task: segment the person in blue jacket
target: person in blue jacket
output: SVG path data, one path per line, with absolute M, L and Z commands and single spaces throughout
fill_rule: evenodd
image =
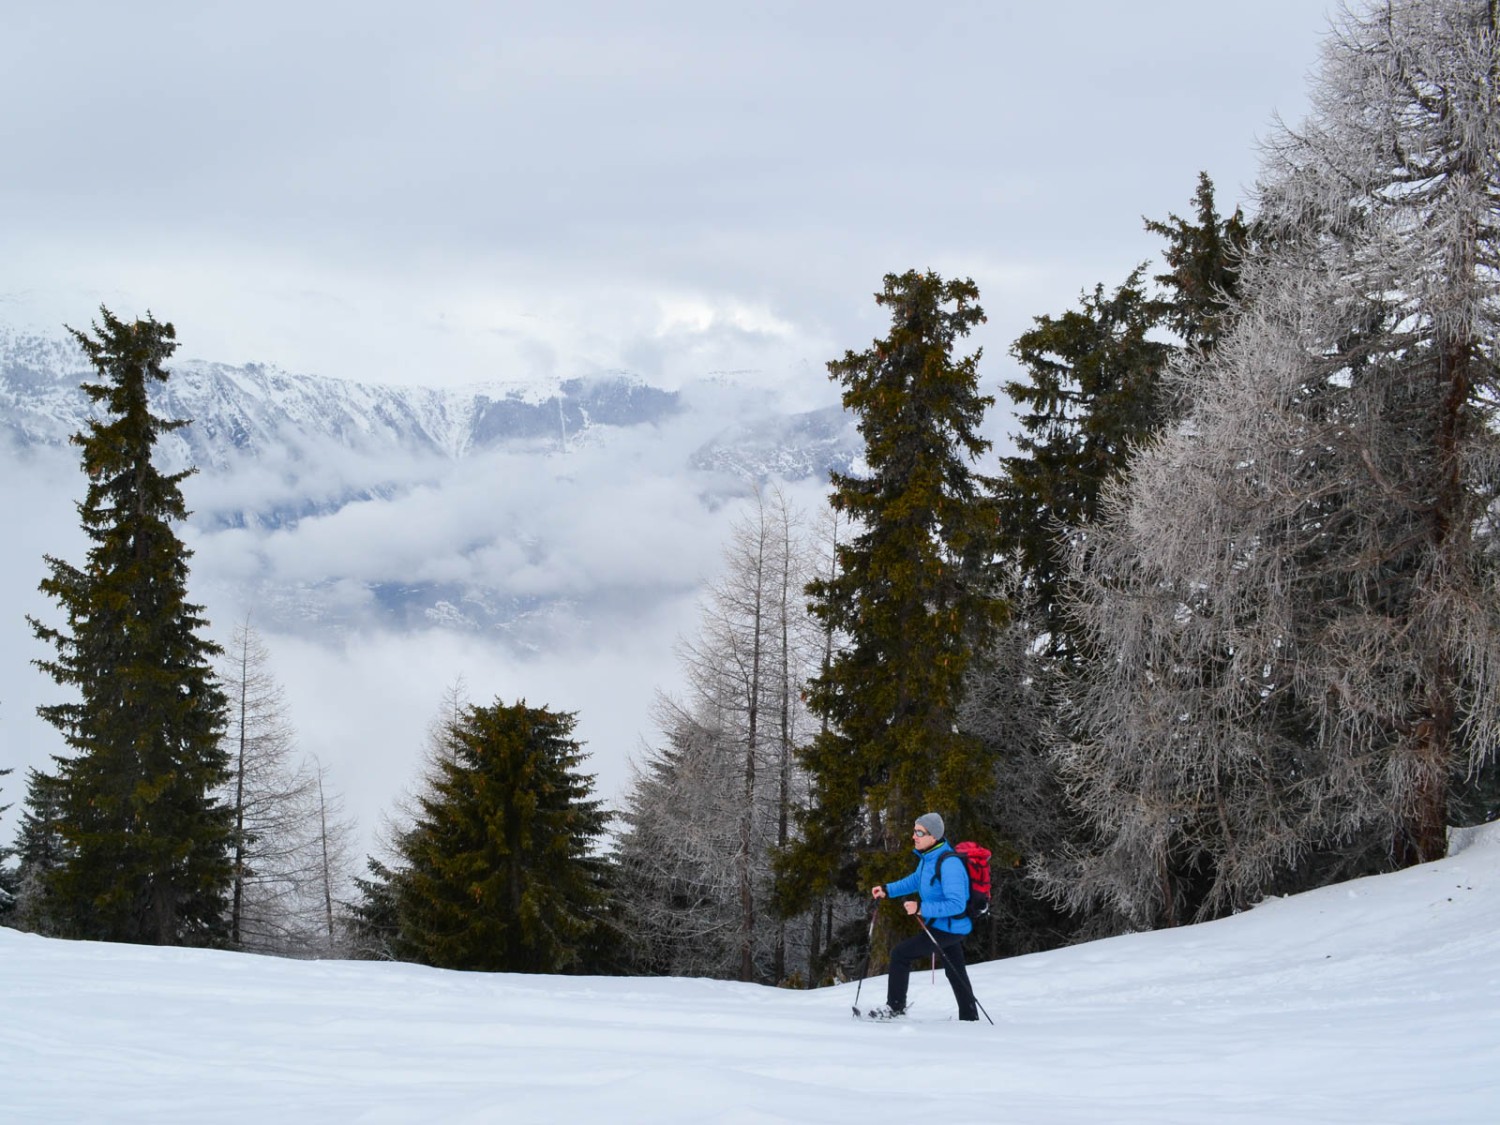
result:
M 944 854 L 954 851 L 944 838 L 944 821 L 935 811 L 916 818 L 912 839 L 917 859 L 917 869 L 903 879 L 870 888 L 875 900 L 916 894 L 918 898 L 902 904 L 909 915 L 920 914 L 928 930 L 898 943 L 891 951 L 886 1009 L 878 1015 L 891 1019 L 905 1014 L 909 977 L 913 960 L 935 953 L 934 943 L 942 949 L 945 971 L 956 1000 L 961 1021 L 978 1021 L 977 1004 L 967 975 L 962 946 L 963 939 L 972 929 L 972 922 L 965 914 L 969 891 L 968 873 L 964 861 L 943 863 Z

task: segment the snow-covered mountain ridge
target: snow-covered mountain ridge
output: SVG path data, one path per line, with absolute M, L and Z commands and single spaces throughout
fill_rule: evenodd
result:
M 786 412 L 752 385 L 705 379 L 708 396 L 658 388 L 627 372 L 611 372 L 586 378 L 499 382 L 456 388 L 382 385 L 288 372 L 274 366 L 185 359 L 170 363 L 171 378 L 155 394 L 154 409 L 164 417 L 189 419 L 192 424 L 161 439 L 163 463 L 221 470 L 242 459 L 329 442 L 363 456 L 391 453 L 459 458 L 498 448 L 558 452 L 604 437 L 609 431 L 658 426 L 688 411 L 722 408 L 722 416 L 703 418 L 702 440 L 684 468 L 719 470 L 753 478 L 801 479 L 850 465 L 857 445 L 851 425 L 839 408 Z M 91 408 L 79 385 L 94 375 L 72 339 L 17 334 L 0 326 L 0 430 L 17 447 L 60 446 L 81 428 Z
M 198 555 L 194 573 L 218 586 L 232 605 L 254 604 L 263 620 L 300 630 L 381 620 L 399 627 L 511 631 L 524 622 L 527 645 L 556 642 L 554 633 L 596 620 L 601 605 L 651 605 L 665 590 L 676 596 L 698 580 L 716 510 L 771 478 L 819 488 L 831 470 L 849 469 L 862 447 L 852 419 L 837 407 L 792 411 L 750 377 L 712 377 L 678 390 L 659 389 L 628 373 L 451 388 L 376 385 L 286 372 L 274 366 L 173 359 L 169 380 L 153 389 L 155 413 L 191 423 L 160 438 L 157 463 L 169 471 L 193 466 L 202 471 L 185 486 Z M 0 327 L 0 452 L 16 459 L 8 475 L 37 480 L 41 461 L 64 483 L 77 459 L 67 440 L 84 427 L 93 407 L 79 385 L 97 377 L 72 339 L 20 335 Z M 622 539 L 676 557 L 676 564 L 611 566 L 585 557 L 601 550 L 620 560 Z M 696 541 L 688 554 L 678 545 L 685 535 Z
M 275 445 L 329 438 L 362 454 L 398 451 L 458 457 L 506 442 L 537 442 L 562 446 L 599 426 L 630 426 L 657 423 L 680 409 L 678 393 L 647 386 L 642 380 L 624 373 L 546 383 L 497 383 L 458 389 L 375 385 L 318 376 L 293 374 L 258 362 L 240 366 L 192 359 L 171 362 L 171 376 L 153 401 L 162 416 L 192 419 L 192 425 L 164 439 L 164 455 L 208 468 L 225 467 L 234 453 L 255 455 Z M 17 335 L 0 328 L 0 401 L 5 429 L 20 446 L 64 443 L 88 415 L 89 404 L 78 385 L 93 374 L 81 352 L 70 340 Z

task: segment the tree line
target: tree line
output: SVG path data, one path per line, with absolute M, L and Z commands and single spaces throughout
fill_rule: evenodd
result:
M 298 946 L 338 931 L 358 954 L 473 969 L 702 975 L 794 985 L 840 979 L 891 940 L 878 929 L 870 951 L 863 888 L 905 871 L 904 830 L 930 808 L 1003 860 L 977 957 L 1022 953 L 1091 937 L 1215 918 L 1277 894 L 1442 857 L 1447 827 L 1499 816 L 1500 588 L 1493 523 L 1500 487 L 1496 347 L 1500 318 L 1500 20 L 1494 0 L 1395 0 L 1348 15 L 1325 43 L 1308 122 L 1272 135 L 1253 215 L 1221 212 L 1210 177 L 1199 176 L 1188 216 L 1146 221 L 1162 256 L 1081 293 L 1077 308 L 1039 316 L 1013 344 L 1014 452 L 994 458 L 981 424 L 994 404 L 962 342 L 985 317 L 974 283 L 916 270 L 887 276 L 875 299 L 890 317 L 888 335 L 827 365 L 865 442 L 860 469 L 832 477 L 826 513 L 805 514 L 769 485 L 748 503 L 679 656 L 683 692 L 658 699 L 659 741 L 645 750 L 617 814 L 596 799 L 571 714 L 521 702 L 447 700 L 386 846 L 340 907 L 332 899 L 339 852 L 316 768 L 292 765 L 250 631 L 238 633 L 223 672 L 185 587 L 187 554 L 169 528 L 184 516 L 178 482 L 150 467 L 151 440 L 179 423 L 150 416 L 145 391 L 171 347 L 171 326 L 104 316 L 96 337 L 78 336 L 102 377 L 85 389 L 110 414 L 77 437 L 90 490 L 80 512 L 93 545 L 83 568 L 51 558 L 45 583 L 67 625 L 31 624 L 56 655 L 38 664 L 79 698 L 45 710 L 72 753 L 28 782 L 17 903 L 37 929 L 126 940 Z

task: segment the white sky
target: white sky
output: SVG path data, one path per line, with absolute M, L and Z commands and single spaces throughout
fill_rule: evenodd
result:
M 911 1019 L 897 1023 L 854 1022 L 850 1007 L 883 1003 L 885 979 L 804 992 L 703 980 L 466 974 L 389 963 L 295 962 L 237 954 L 56 941 L 0 929 L 0 1106 L 15 1125 L 105 1121 L 129 1125 L 564 1122 L 809 1125 L 1006 1122 L 1010 1125 L 1494 1125 L 1500 1092 L 1500 825 L 1465 833 L 1452 859 L 1268 903 L 1223 921 L 1120 938 L 973 967 L 975 993 L 995 1023 L 959 1024 L 944 976 L 913 975 Z
M 1214 176 L 1226 205 L 1243 198 L 1256 173 L 1255 142 L 1277 110 L 1295 121 L 1324 21 L 1322 0 L 1188 0 L 902 3 L 874 0 L 716 5 L 694 0 L 649 3 L 299 2 L 12 1 L 0 13 L 0 215 L 0 320 L 23 329 L 85 324 L 101 301 L 123 316 L 151 311 L 177 323 L 185 357 L 272 362 L 293 371 L 388 382 L 436 384 L 625 367 L 664 384 L 713 369 L 759 369 L 769 378 L 823 378 L 823 363 L 882 330 L 871 296 L 884 273 L 923 267 L 976 279 L 992 319 L 981 337 L 995 363 L 1032 316 L 1065 308 L 1082 288 L 1115 283 L 1158 246 L 1140 219 L 1185 212 L 1200 168 Z
M 1274 112 L 1296 121 L 1325 21 L 1321 0 L 1176 0 L 898 4 L 877 0 L 723 6 L 702 3 L 206 3 L 0 2 L 0 325 L 55 335 L 63 322 L 84 328 L 102 301 L 123 317 L 150 311 L 177 324 L 182 358 L 269 362 L 294 371 L 370 381 L 440 385 L 578 375 L 623 367 L 665 387 L 718 370 L 751 371 L 794 401 L 832 400 L 824 363 L 886 331 L 872 297 L 884 273 L 922 267 L 977 280 L 991 321 L 976 334 L 987 392 L 1012 373 L 1007 347 L 1036 315 L 1061 312 L 1098 281 L 1111 286 L 1159 248 L 1141 218 L 1187 213 L 1200 169 L 1215 177 L 1224 209 L 1247 197 Z M 463 676 L 477 702 L 503 696 L 577 711 L 604 797 L 620 797 L 629 755 L 650 735 L 651 693 L 675 682 L 674 638 L 694 625 L 692 598 L 671 595 L 622 633 L 559 641 L 529 659 L 457 636 L 375 632 L 267 638 L 304 749 L 325 759 L 367 835 L 404 782 L 445 687 Z M 404 504 L 305 521 L 292 536 L 196 536 L 193 590 L 224 630 L 250 608 L 223 591 L 259 572 L 305 581 L 395 579 L 495 560 L 464 553 L 470 523 L 528 511 L 557 532 L 547 578 L 626 589 L 661 562 L 674 590 L 716 568 L 728 515 L 698 512 L 691 482 L 660 466 L 595 488 L 587 477 L 538 493 L 456 474 Z M 0 643 L 0 764 L 18 768 L 1 791 L 0 841 L 9 840 L 29 765 L 47 768 L 58 739 L 33 714 L 51 687 L 28 663 L 45 653 L 18 618 L 50 609 L 35 592 L 44 552 L 77 561 L 76 470 L 34 462 L 26 488 L 0 493 L 11 538 L 0 549 L 0 572 L 18 604 Z M 620 520 L 653 534 L 598 530 L 601 495 L 621 496 Z M 264 480 L 203 478 L 191 487 L 259 489 Z M 423 539 L 405 522 L 423 504 Z

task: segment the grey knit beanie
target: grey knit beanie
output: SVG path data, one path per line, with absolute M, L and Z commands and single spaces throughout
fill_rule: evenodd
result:
M 936 840 L 942 839 L 944 835 L 944 823 L 942 817 L 933 811 L 916 818 L 915 824 L 923 828 Z

